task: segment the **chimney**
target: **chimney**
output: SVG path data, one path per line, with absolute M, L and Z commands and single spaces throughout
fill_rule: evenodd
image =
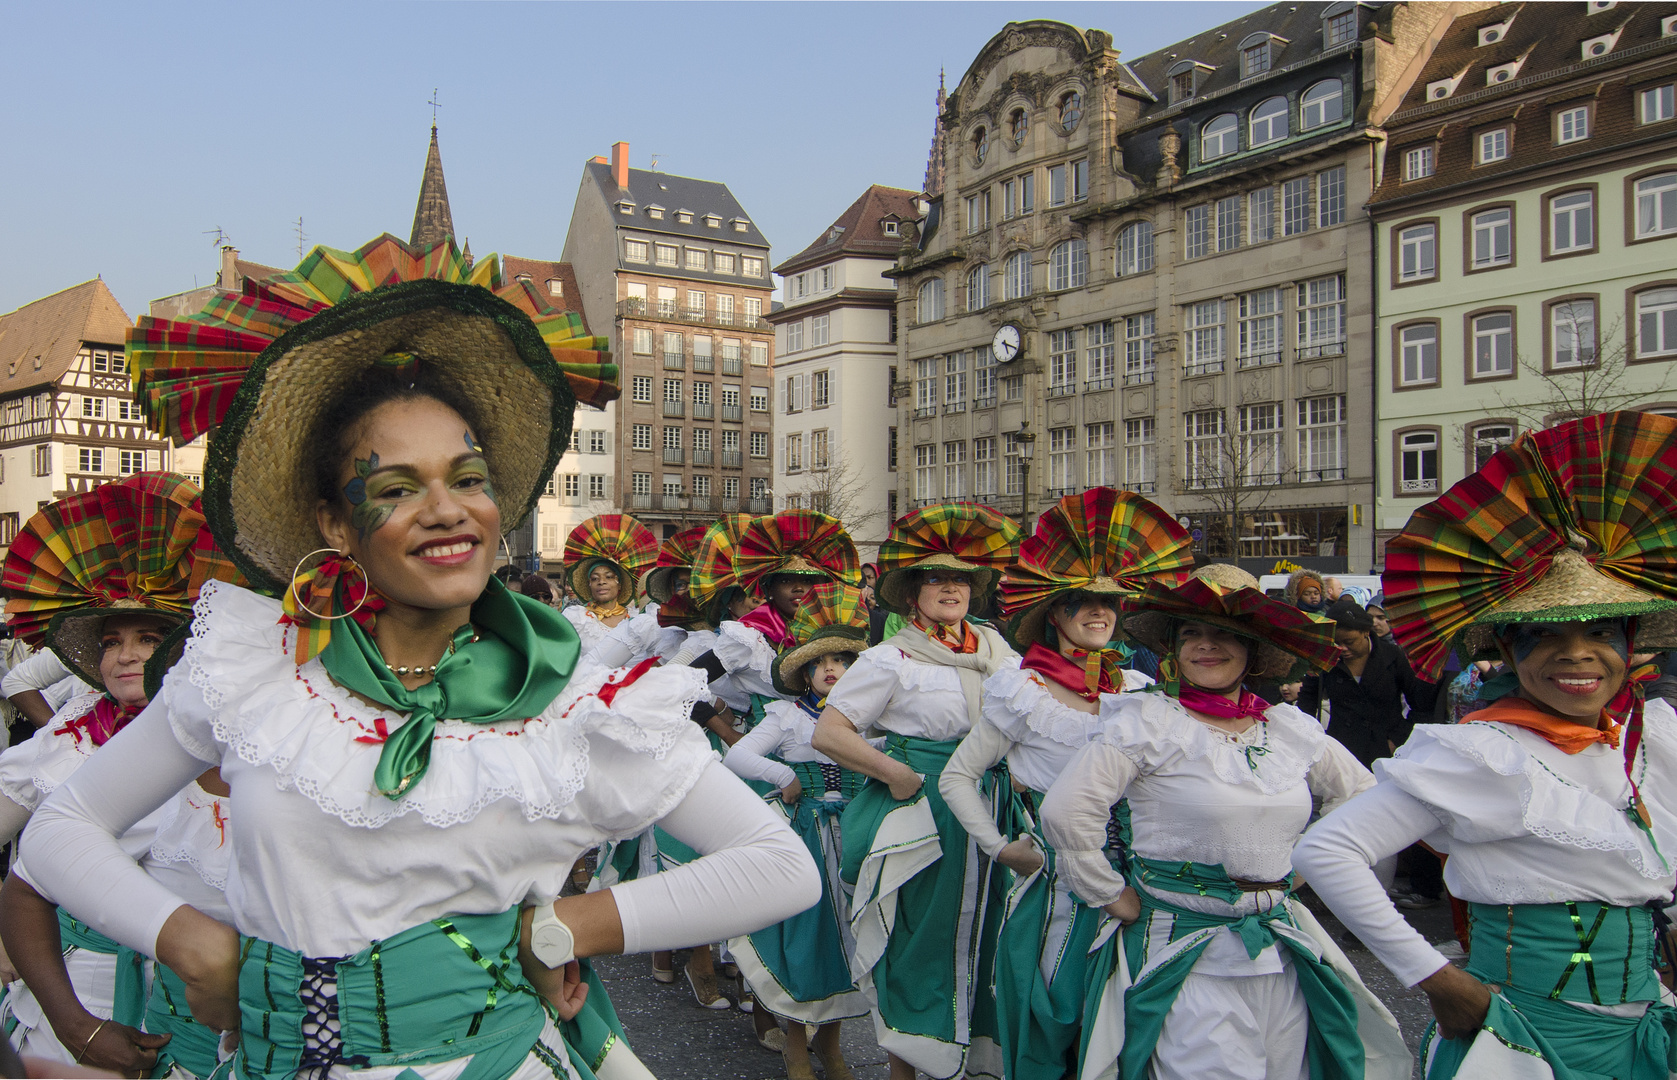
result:
M 628 186 L 628 178 L 629 166 L 628 159 L 629 143 L 625 141 L 620 141 L 613 144 L 611 163 L 613 176 L 617 187 L 621 190 L 626 190 Z
M 238 280 L 236 264 L 239 253 L 238 249 L 230 245 L 223 245 L 220 250 L 221 262 L 217 282 L 218 286 L 226 290 L 232 291 L 240 289 L 241 284 Z

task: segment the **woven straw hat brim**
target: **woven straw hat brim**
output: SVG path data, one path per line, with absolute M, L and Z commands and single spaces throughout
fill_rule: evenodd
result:
M 620 586 L 617 602 L 626 606 L 634 601 L 636 594 L 634 577 L 622 565 L 612 560 L 599 556 L 590 556 L 582 560 L 569 571 L 572 593 L 586 604 L 593 602 L 588 582 L 589 574 L 597 564 L 604 563 L 612 568 L 618 578 Z
M 481 287 L 426 279 L 385 286 L 346 299 L 282 335 L 261 353 L 244 379 L 207 455 L 204 507 L 217 543 L 260 588 L 284 589 L 301 558 L 324 544 L 315 522 L 317 496 L 311 465 L 316 442 L 333 434 L 319 431 L 318 416 L 382 355 L 398 350 L 419 356 L 439 382 L 470 404 L 502 513 L 502 530 L 510 531 L 530 513 L 569 439 L 576 399 L 529 316 Z
M 95 689 L 105 689 L 100 669 L 102 651 L 100 645 L 106 620 L 111 616 L 142 615 L 156 618 L 172 627 L 186 621 L 186 614 L 152 606 L 135 601 L 120 601 L 115 604 L 71 609 L 60 613 L 53 619 L 48 632 L 48 641 L 52 649 L 67 666 Z
M 773 667 L 773 682 L 778 691 L 795 697 L 809 690 L 809 683 L 803 669 L 810 662 L 820 657 L 840 653 L 859 654 L 868 647 L 866 630 L 856 627 L 831 627 L 819 632 L 809 642 L 782 652 L 775 661 Z
M 1576 550 L 1564 549 L 1553 558 L 1548 569 L 1534 584 L 1491 610 L 1480 613 L 1461 635 L 1462 648 L 1472 657 L 1496 655 L 1496 627 L 1520 623 L 1570 623 L 1604 618 L 1639 617 L 1635 646 L 1638 651 L 1657 651 L 1677 647 L 1677 601 L 1643 590 L 1599 570 Z
M 1088 584 L 1056 593 L 1021 613 L 1013 625 L 1013 638 L 1022 648 L 1034 643 L 1047 645 L 1045 633 L 1048 615 L 1055 604 L 1061 603 L 1068 594 L 1081 593 L 1113 597 L 1119 618 L 1113 628 L 1112 641 L 1116 643 L 1126 640 L 1122 617 L 1124 600 L 1136 595 L 1134 590 L 1126 589 L 1110 578 L 1098 578 Z
M 1228 630 L 1248 640 L 1255 647 L 1247 678 L 1265 678 L 1283 680 L 1302 674 L 1312 666 L 1297 655 L 1262 637 L 1264 628 L 1251 621 L 1209 613 L 1199 609 L 1185 609 L 1179 612 L 1149 611 L 1132 614 L 1122 620 L 1125 630 L 1134 641 L 1163 657 L 1176 654 L 1176 643 L 1173 638 L 1173 626 L 1188 621 L 1202 622 Z
M 973 574 L 972 605 L 977 607 L 981 598 L 988 596 L 1000 581 L 1001 572 L 996 569 L 968 562 L 948 553 L 938 553 L 906 566 L 885 571 L 878 582 L 876 593 L 880 603 L 889 611 L 906 616 L 913 615 L 912 601 L 908 594 L 912 571 L 937 568 L 965 571 Z
M 690 568 L 675 566 L 660 566 L 652 569 L 643 574 L 640 583 L 640 592 L 661 604 L 668 603 L 674 595 L 674 579 L 677 573 L 690 573 Z

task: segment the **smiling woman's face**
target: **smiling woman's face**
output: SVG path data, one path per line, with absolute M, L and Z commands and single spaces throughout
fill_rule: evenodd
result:
M 1238 690 L 1247 667 L 1250 647 L 1245 639 L 1220 627 L 1205 623 L 1189 621 L 1179 629 L 1177 657 L 1183 681 L 1201 689 L 1221 693 Z
M 1602 710 L 1624 685 L 1628 664 L 1628 642 L 1623 626 L 1617 619 L 1585 623 L 1525 624 L 1500 630 L 1499 643 L 1518 674 L 1522 696 L 1586 726 L 1597 726 Z
M 934 568 L 922 572 L 915 602 L 916 609 L 924 619 L 951 625 L 962 621 L 968 613 L 971 601 L 973 579 L 971 573 L 943 568 Z
M 105 688 L 119 704 L 141 709 L 148 703 L 144 682 L 144 666 L 168 633 L 170 623 L 148 615 L 117 615 L 105 618 L 100 640 L 100 674 Z
M 1116 629 L 1117 612 L 1112 602 L 1104 598 L 1092 597 L 1082 600 L 1074 610 L 1068 612 L 1065 605 L 1057 604 L 1049 610 L 1048 619 L 1054 626 L 1059 635 L 1062 651 L 1071 648 L 1086 650 L 1103 649 L 1109 645 Z
M 482 449 L 463 418 L 448 406 L 430 397 L 384 403 L 367 414 L 359 423 L 339 472 L 339 497 L 317 505 L 317 521 L 326 543 L 353 556 L 365 571 L 371 584 L 389 601 L 420 609 L 468 608 L 483 592 L 492 568 L 502 520 Z

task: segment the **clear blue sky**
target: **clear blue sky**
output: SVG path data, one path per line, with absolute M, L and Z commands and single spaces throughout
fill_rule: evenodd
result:
M 439 135 L 455 226 L 476 252 L 559 258 L 585 159 L 627 139 L 634 167 L 647 168 L 654 152 L 667 172 L 726 182 L 783 259 L 804 247 L 872 182 L 917 189 L 923 178 L 940 67 L 952 89 L 980 48 L 1011 19 L 1051 18 L 1110 31 L 1122 56 L 1133 58 L 1259 7 L 1252 2 L 1014 3 L 112 3 L 0 0 L 7 57 L 0 80 L 0 312 L 101 274 L 132 318 L 152 299 L 211 281 L 218 258 L 207 230 L 222 228 L 247 259 L 288 268 L 297 262 L 293 223 L 301 214 L 308 242 L 351 249 L 385 231 L 408 236 L 427 144 L 432 88 L 440 87 Z

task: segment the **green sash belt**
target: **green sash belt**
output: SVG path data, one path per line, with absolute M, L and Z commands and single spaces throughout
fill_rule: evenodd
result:
M 113 955 L 117 958 L 113 994 L 113 1013 L 111 1019 L 117 1023 L 138 1028 L 145 1009 L 145 998 L 142 956 L 81 922 L 60 907 L 57 912 L 62 948 L 66 951 L 72 948 L 105 955 Z
M 856 882 L 863 862 L 869 853 L 877 826 L 891 810 L 911 803 L 893 799 L 888 784 L 870 779 L 852 802 L 842 832 L 844 853 L 841 870 L 843 881 L 852 884 Z M 941 811 L 946 813 L 941 798 L 936 792 L 937 780 L 961 740 L 936 741 L 892 734 L 887 737 L 884 753 L 923 775 L 925 780 L 915 798 L 925 795 L 930 801 L 941 833 L 945 832 Z M 955 834 L 965 840 L 965 832 L 955 823 Z
M 791 762 L 787 764 L 792 768 L 803 789 L 803 799 L 808 801 L 812 797 L 820 802 L 826 791 L 826 780 L 818 762 Z M 866 775 L 842 768 L 839 792 L 841 799 L 825 801 L 840 811 L 859 793 L 869 779 Z
M 343 1062 L 353 1068 L 418 1065 L 471 1057 L 459 1080 L 492 1080 L 512 1074 L 535 1048 L 547 1018 L 543 1003 L 525 979 L 517 957 L 519 913 L 516 908 L 493 916 L 456 915 L 427 922 L 375 943 L 336 964 L 338 1011 Z M 278 945 L 242 936 L 239 984 L 241 1015 L 240 1075 L 253 1079 L 295 1075 L 305 1045 L 301 1026 L 307 1014 L 298 992 L 304 981 L 303 956 Z
M 210 1080 L 220 1068 L 224 1076 L 232 1062 L 222 1063 L 218 1060 L 219 1037 L 215 1032 L 193 1020 L 187 1004 L 185 983 L 164 964 L 155 964 L 150 996 L 146 1004 L 144 1028 L 150 1034 L 169 1034 L 172 1038 L 160 1051 L 152 1076 L 165 1076 L 176 1065 L 201 1080 Z
M 1153 918 L 1158 911 L 1170 916 L 1172 924 L 1166 942 L 1153 944 L 1154 952 L 1207 929 L 1228 928 L 1238 934 L 1252 959 L 1272 944 L 1288 950 L 1309 1014 L 1307 1058 L 1311 1080 L 1356 1080 L 1365 1074 L 1364 1048 L 1358 1030 L 1358 1010 L 1352 992 L 1326 962 L 1304 943 L 1285 902 L 1268 910 L 1240 916 L 1223 916 L 1195 911 L 1168 903 L 1161 894 L 1206 895 L 1233 904 L 1244 894 L 1220 864 L 1166 863 L 1131 854 L 1129 884 L 1140 896 L 1142 911 L 1137 921 L 1113 936 L 1091 960 L 1088 1013 L 1098 1005 L 1098 992 L 1112 972 L 1119 936 L 1123 939 L 1124 958 L 1133 982 L 1125 997 L 1125 1037 L 1120 1059 L 1119 1076 L 1146 1076 L 1165 1019 L 1186 978 L 1214 935 L 1208 934 L 1151 969 L 1146 970 Z

